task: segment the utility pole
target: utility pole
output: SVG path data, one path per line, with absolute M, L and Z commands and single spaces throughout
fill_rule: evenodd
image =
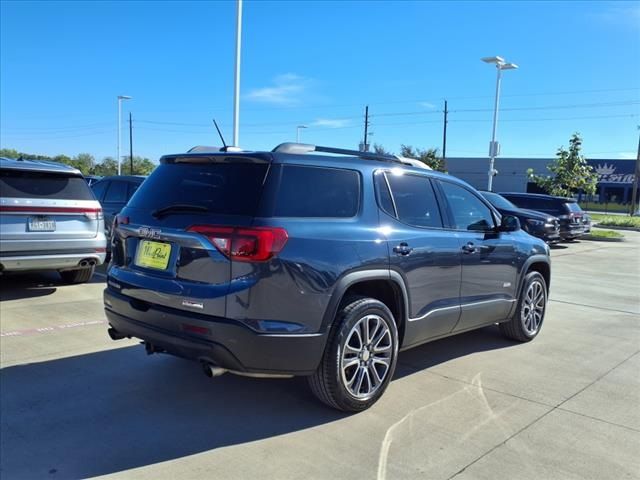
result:
M 632 198 L 630 215 L 633 216 L 635 213 L 640 212 L 640 209 L 638 195 L 638 185 L 640 182 L 640 133 L 639 134 L 637 157 L 636 159 L 634 180 L 632 192 Z M 640 126 L 638 126 L 638 130 L 640 131 Z
M 444 100 L 444 114 L 443 137 L 443 146 L 442 150 L 443 170 L 447 172 L 446 165 L 446 149 L 447 131 L 448 115 L 447 100 Z
M 368 139 L 369 116 L 368 109 L 368 104 L 365 108 L 364 134 L 364 137 L 361 149 L 360 150 L 364 152 L 366 152 L 369 150 Z
M 129 125 L 130 155 L 130 175 L 133 175 L 133 155 L 132 134 L 132 115 L 130 111 L 129 114 Z

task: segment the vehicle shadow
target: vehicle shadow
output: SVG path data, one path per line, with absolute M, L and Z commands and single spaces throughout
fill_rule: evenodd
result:
M 266 380 L 225 375 L 213 380 L 206 377 L 195 363 L 164 355 L 146 356 L 141 346 L 131 346 L 79 356 L 4 368 L 0 372 L 0 402 L 2 406 L 0 446 L 2 471 L 6 478 L 39 478 L 54 473 L 56 479 L 84 478 L 113 473 L 179 458 L 227 446 L 245 443 L 303 430 L 339 420 L 349 415 L 323 406 L 310 394 L 303 379 Z M 494 326 L 477 331 L 435 342 L 401 353 L 396 379 L 443 362 L 478 351 L 507 347 L 514 344 L 501 338 Z
M 503 336 L 495 324 L 484 328 L 434 341 L 400 353 L 395 378 L 400 378 L 451 360 L 479 352 L 512 347 L 518 345 L 518 343 Z
M 15 272 L 3 273 L 0 277 L 0 301 L 3 301 L 32 298 L 50 295 L 56 292 L 57 288 L 64 288 L 70 286 L 63 282 L 59 274 L 54 271 L 37 271 L 35 272 Z M 92 284 L 105 283 L 105 278 L 95 274 L 88 283 Z
M 244 443 L 310 428 L 342 418 L 347 415 L 324 407 L 314 400 L 301 379 L 264 380 L 225 375 L 213 380 L 206 377 L 196 363 L 164 355 L 147 356 L 141 347 L 133 346 L 45 362 L 4 368 L 0 372 L 0 403 L 2 407 L 0 444 L 2 472 L 4 478 L 43 478 L 55 472 L 55 478 L 85 478 L 112 473 L 187 456 L 225 446 Z

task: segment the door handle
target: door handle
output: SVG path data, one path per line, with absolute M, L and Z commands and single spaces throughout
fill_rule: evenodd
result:
M 462 249 L 463 253 L 467 254 L 471 254 L 476 253 L 480 250 L 477 248 L 476 248 L 472 242 L 468 242 L 467 244 L 462 247 Z
M 408 255 L 412 252 L 413 248 L 408 245 L 407 243 L 403 242 L 393 248 L 393 250 L 396 254 L 404 256 Z

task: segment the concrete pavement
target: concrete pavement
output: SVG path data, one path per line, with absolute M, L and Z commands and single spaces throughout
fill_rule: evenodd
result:
M 1 276 L 0 330 L 9 335 L 0 337 L 1 364 L 0 377 L 0 475 L 4 478 L 203 478 L 237 479 L 254 478 L 495 479 L 640 478 L 640 233 L 626 232 L 626 243 L 577 242 L 553 249 L 552 291 L 544 328 L 534 343 L 518 344 L 505 340 L 494 327 L 442 340 L 402 353 L 395 379 L 379 403 L 362 414 L 348 415 L 327 409 L 314 400 L 302 380 L 255 380 L 227 375 L 213 380 L 206 378 L 196 364 L 162 355 L 147 356 L 136 341 L 113 342 L 107 338 L 101 306 L 102 278 L 81 286 L 61 286 L 54 275 Z

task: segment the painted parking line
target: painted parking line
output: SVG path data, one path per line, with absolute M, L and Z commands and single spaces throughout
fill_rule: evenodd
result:
M 106 320 L 94 320 L 96 321 L 77 322 L 59 325 L 27 329 L 23 329 L 4 332 L 0 332 L 0 337 L 7 337 L 28 336 L 51 333 L 51 332 L 95 325 L 107 324 Z

